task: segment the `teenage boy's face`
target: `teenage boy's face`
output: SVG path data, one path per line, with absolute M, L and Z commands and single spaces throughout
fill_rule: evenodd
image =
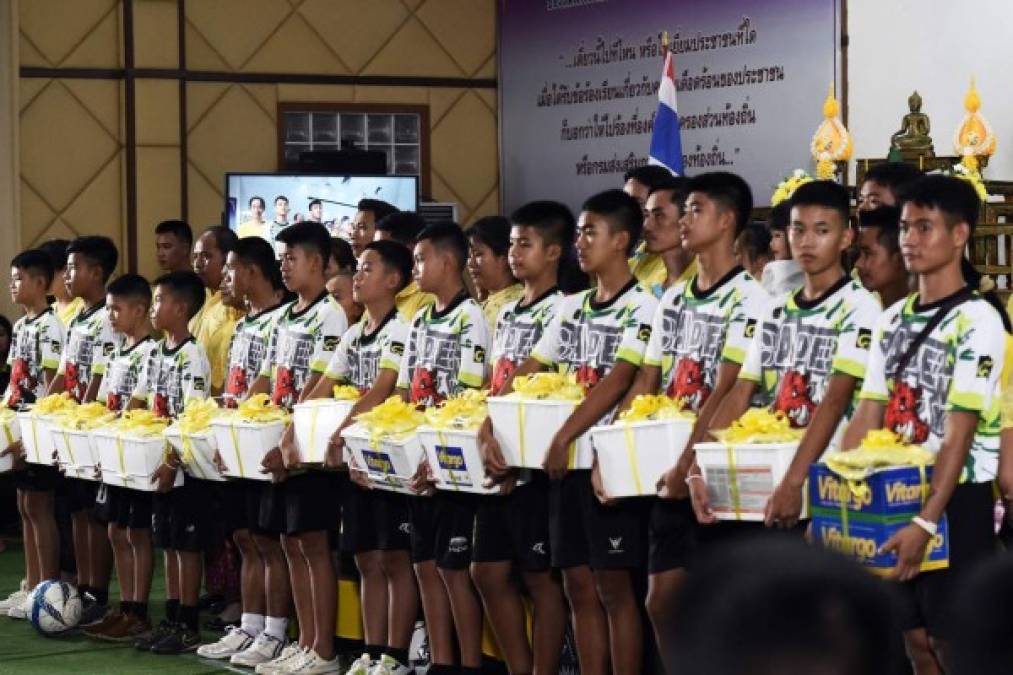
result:
M 580 215 L 577 226 L 577 235 L 575 245 L 579 266 L 585 273 L 597 273 L 608 266 L 615 256 L 621 256 L 625 261 L 627 250 L 628 234 L 624 231 L 612 232 L 609 224 L 604 216 L 590 211 L 583 211 Z
M 283 283 L 289 290 L 297 293 L 302 289 L 309 287 L 313 282 L 315 276 L 322 276 L 322 263 L 318 254 L 309 252 L 305 247 L 296 245 L 292 246 L 283 243 L 280 267 Z
M 238 257 L 235 252 L 231 252 L 227 255 L 223 272 L 220 288 L 224 302 L 240 304 L 245 300 L 246 291 L 245 284 L 245 275 L 241 273 L 243 267 Z
M 126 297 L 110 294 L 106 295 L 106 304 L 112 328 L 119 333 L 125 334 L 133 330 L 143 318 L 147 309 L 144 304 L 135 300 Z
M 888 187 L 884 186 L 873 180 L 865 180 L 860 188 L 857 202 L 857 210 L 862 211 L 873 210 L 881 206 L 896 206 L 896 200 L 894 194 Z
M 649 188 L 648 186 L 635 179 L 631 178 L 625 182 L 622 190 L 635 199 L 642 208 L 645 208 L 646 202 L 648 198 Z
M 191 253 L 189 245 L 184 241 L 171 234 L 156 234 L 156 256 L 159 267 L 162 271 L 166 272 L 184 269 L 189 266 Z
M 181 311 L 180 304 L 172 294 L 164 286 L 158 285 L 153 292 L 152 305 L 149 312 L 149 317 L 153 328 L 160 331 L 165 330 L 172 326 L 176 317 Z
M 434 247 L 430 240 L 422 240 L 415 245 L 414 254 L 413 278 L 421 290 L 427 292 L 434 292 L 438 290 L 445 275 L 451 273 L 453 255 Z
M 692 192 L 687 196 L 685 212 L 679 222 L 682 247 L 697 255 L 722 237 L 723 226 L 734 228 L 734 216 L 706 194 L 701 192 Z
M 251 201 L 249 206 L 251 215 L 252 218 L 257 221 L 261 221 L 265 210 L 265 206 L 262 200 L 256 199 Z
M 44 298 L 47 288 L 44 276 L 32 275 L 29 271 L 11 267 L 10 290 L 13 303 L 23 305 L 36 302 L 39 298 Z
M 199 237 L 194 247 L 193 262 L 193 270 L 200 277 L 206 288 L 217 290 L 221 284 L 225 260 L 214 236 L 210 233 L 205 233 Z
M 859 255 L 855 263 L 855 268 L 864 287 L 870 291 L 878 292 L 891 286 L 898 278 L 907 276 L 902 257 L 897 253 L 893 253 L 880 242 L 880 227 L 862 227 L 859 232 L 858 241 Z
M 397 273 L 389 269 L 379 254 L 373 250 L 366 250 L 359 258 L 357 271 L 351 278 L 351 292 L 352 298 L 356 303 L 365 304 L 388 297 L 393 298 L 397 283 Z
M 660 190 L 651 194 L 647 199 L 645 210 L 643 237 L 648 253 L 659 254 L 681 246 L 679 221 L 681 216 L 679 204 L 672 202 L 672 190 Z
M 969 236 L 969 227 L 965 224 L 947 225 L 942 212 L 936 208 L 927 208 L 908 202 L 902 207 L 899 240 L 903 259 L 907 270 L 913 274 L 927 274 L 940 269 L 960 258 Z
M 310 220 L 316 222 L 320 222 L 322 218 L 322 205 L 318 204 L 315 204 L 309 208 Z
M 788 260 L 792 258 L 788 242 L 786 231 L 777 229 L 771 229 L 771 242 L 770 246 L 773 256 L 773 260 Z
M 512 225 L 510 239 L 511 244 L 508 254 L 508 261 L 513 275 L 521 282 L 537 278 L 550 264 L 558 264 L 559 257 L 561 252 L 558 245 L 549 246 L 536 228 L 522 225 Z
M 274 207 L 275 211 L 275 219 L 280 222 L 287 222 L 287 218 L 289 210 L 289 204 L 287 199 L 280 198 L 275 201 Z
M 90 265 L 80 253 L 71 253 L 68 257 L 64 278 L 66 288 L 71 297 L 82 297 L 88 293 L 95 284 L 102 285 L 102 277 L 101 270 L 98 266 Z
M 374 214 L 370 211 L 358 211 L 355 215 L 352 224 L 352 239 L 351 243 L 356 256 L 361 255 L 365 247 L 374 239 L 375 223 Z
M 496 255 L 492 249 L 483 243 L 472 239 L 469 249 L 469 254 L 466 267 L 469 275 L 476 287 L 486 291 L 490 290 L 505 262 L 501 257 Z
M 834 266 L 839 266 L 841 253 L 850 246 L 853 234 L 846 223 L 842 223 L 840 213 L 833 209 L 814 205 L 794 206 L 791 211 L 791 222 L 789 226 L 789 239 L 793 257 L 806 274 L 818 274 Z

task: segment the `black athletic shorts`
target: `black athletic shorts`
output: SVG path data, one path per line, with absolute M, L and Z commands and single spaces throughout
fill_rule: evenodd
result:
M 55 491 L 64 478 L 55 466 L 28 463 L 24 469 L 13 473 L 16 488 L 24 491 L 37 492 L 44 492 Z
M 94 515 L 98 521 L 107 524 L 113 523 L 122 528 L 139 529 L 150 529 L 152 525 L 152 493 L 138 490 L 133 490 L 118 486 L 102 484 L 99 488 L 96 498 Z
M 474 562 L 514 562 L 520 572 L 539 572 L 548 570 L 551 566 L 549 535 L 549 508 L 551 484 L 544 472 L 532 471 L 531 481 L 518 487 L 506 497 L 492 496 L 481 498 L 476 511 L 474 543 Z
M 152 493 L 152 530 L 153 542 L 156 547 L 187 552 L 201 552 L 206 548 L 215 530 L 212 508 L 214 497 L 214 483 L 187 476 L 182 485 L 165 494 Z
M 97 497 L 100 487 L 105 484 L 95 481 L 90 481 L 82 479 L 65 477 L 64 479 L 67 483 L 70 497 L 70 508 L 72 513 L 75 513 L 86 510 L 94 512 Z
M 262 484 L 258 482 L 244 479 L 236 479 L 224 482 L 219 482 L 221 504 L 225 525 L 225 535 L 230 536 L 235 531 L 244 529 L 259 532 L 259 518 Z
M 341 489 L 339 473 L 331 471 L 309 470 L 304 473 L 289 477 L 285 482 L 285 534 L 294 535 L 307 532 L 324 531 L 335 537 L 339 531 L 341 512 Z
M 407 495 L 378 489 L 368 490 L 349 482 L 343 489 L 341 548 L 341 552 L 355 554 L 370 551 L 411 551 L 411 522 Z
M 994 530 L 994 497 L 991 483 L 968 483 L 957 486 L 946 508 L 949 532 L 949 568 L 921 573 L 914 579 L 899 586 L 904 609 L 904 629 L 911 629 L 925 627 L 931 636 L 942 639 L 951 638 L 954 632 L 953 617 L 954 591 L 977 564 L 996 555 L 998 542 Z
M 472 548 L 475 514 L 479 496 L 465 493 L 451 493 L 438 491 L 431 497 L 419 497 L 410 499 L 412 559 L 415 563 L 434 560 L 437 567 L 450 570 L 466 570 L 472 561 Z
M 259 505 L 257 523 L 259 533 L 269 536 L 277 536 L 285 533 L 286 523 L 286 501 L 287 481 L 277 483 L 257 481 L 255 489 L 259 492 Z
M 121 498 L 121 491 L 125 492 L 126 488 L 108 485 L 104 483 L 99 485 L 94 502 L 94 509 L 93 513 L 96 520 L 103 524 L 116 523 L 118 514 L 119 502 Z

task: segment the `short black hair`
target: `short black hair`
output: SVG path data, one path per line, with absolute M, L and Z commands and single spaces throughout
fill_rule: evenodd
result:
M 768 226 L 772 231 L 785 231 L 790 221 L 791 202 L 789 198 L 780 202 L 771 208 L 769 213 Z
M 858 211 L 859 229 L 878 227 L 878 234 L 877 238 L 880 244 L 892 254 L 899 253 L 899 231 L 900 209 L 894 206 L 883 205 L 871 210 Z
M 166 220 L 161 222 L 156 226 L 155 231 L 156 235 L 160 234 L 164 235 L 168 234 L 174 236 L 178 239 L 185 242 L 192 247 L 194 239 L 192 228 L 189 224 L 181 220 Z
M 717 171 L 700 174 L 689 179 L 687 187 L 687 193 L 698 192 L 705 194 L 711 199 L 719 203 L 723 208 L 731 210 L 735 214 L 736 236 L 749 221 L 753 205 L 753 197 L 751 189 L 744 179 L 737 175 L 730 172 Z
M 375 225 L 375 230 L 389 233 L 391 239 L 407 247 L 412 247 L 418 235 L 426 227 L 426 221 L 417 213 L 410 211 L 396 211 L 379 219 Z
M 281 230 L 279 234 L 275 237 L 276 241 L 283 243 L 290 247 L 295 246 L 301 247 L 309 252 L 320 256 L 324 268 L 331 255 L 331 239 L 330 234 L 326 227 L 319 223 L 304 221 L 289 226 Z
M 68 245 L 67 252 L 68 256 L 74 253 L 81 255 L 89 264 L 101 267 L 103 275 L 103 282 L 107 282 L 115 269 L 118 262 L 118 252 L 116 246 L 110 238 L 98 235 L 88 235 L 76 238 Z
M 256 195 L 251 197 L 248 201 L 248 206 L 252 206 L 253 201 L 260 201 L 262 207 L 266 209 L 266 204 L 265 200 L 261 197 Z
M 771 249 L 771 242 L 772 238 L 770 230 L 764 223 L 755 222 L 751 222 L 744 227 L 736 239 L 740 252 L 744 252 L 748 254 L 750 258 L 755 259 L 761 257 L 773 257 L 773 253 Z
M 312 209 L 313 206 L 320 206 L 322 209 L 323 203 L 320 199 L 312 199 L 308 204 L 308 209 Z
M 975 189 L 965 180 L 939 174 L 932 174 L 923 176 L 903 186 L 898 195 L 898 207 L 902 209 L 905 204 L 911 203 L 924 208 L 937 209 L 942 213 L 947 224 L 952 226 L 965 221 L 973 232 L 977 224 L 981 205 L 981 201 Z
M 365 247 L 365 251 L 372 250 L 378 254 L 389 271 L 394 271 L 400 275 L 400 281 L 399 291 L 411 284 L 413 263 L 412 254 L 406 247 L 392 240 L 380 240 L 371 242 Z
M 628 233 L 629 237 L 626 254 L 631 255 L 639 242 L 643 225 L 644 211 L 636 200 L 621 190 L 613 189 L 598 193 L 588 198 L 582 205 L 582 211 L 594 213 L 604 217 L 609 223 L 610 231 L 614 233 L 624 231 Z
M 53 239 L 42 243 L 37 247 L 49 254 L 53 264 L 54 274 L 66 268 L 67 260 L 68 256 L 67 251 L 70 241 L 65 239 Z
M 155 279 L 154 286 L 161 286 L 171 294 L 176 299 L 186 304 L 189 319 L 194 317 L 201 309 L 205 301 L 205 288 L 200 278 L 196 273 L 187 270 L 167 273 Z
M 332 237 L 330 241 L 331 246 L 330 251 L 330 257 L 339 268 L 339 272 L 354 273 L 357 267 L 357 263 L 352 246 L 346 240 L 336 237 Z
M 555 244 L 565 247 L 572 247 L 575 238 L 576 220 L 572 212 L 566 205 L 555 201 L 542 200 L 530 202 L 518 208 L 511 214 L 510 219 L 514 225 L 536 228 L 546 244 L 551 245 Z
M 624 183 L 632 179 L 637 181 L 647 186 L 649 190 L 653 189 L 655 185 L 665 181 L 673 177 L 673 174 L 666 168 L 659 165 L 654 165 L 648 164 L 643 166 L 631 169 L 624 174 L 623 181 Z
M 215 240 L 216 245 L 223 255 L 223 258 L 227 256 L 229 252 L 234 251 L 239 241 L 239 238 L 235 231 L 228 227 L 220 225 L 208 227 L 203 234 L 211 234 Z
M 263 277 L 271 283 L 273 289 L 280 290 L 284 288 L 279 265 L 276 259 L 273 247 L 262 237 L 246 237 L 240 239 L 233 252 L 243 265 L 257 268 Z
M 849 227 L 850 205 L 850 198 L 847 189 L 835 181 L 827 180 L 818 180 L 808 182 L 798 187 L 790 198 L 790 204 L 792 208 L 799 206 L 817 206 L 831 209 L 837 212 L 841 219 L 841 224 L 845 229 Z
M 29 273 L 30 275 L 44 278 L 47 289 L 52 282 L 54 277 L 55 271 L 52 259 L 46 251 L 38 249 L 28 249 L 14 256 L 11 262 L 11 267 Z
M 508 254 L 510 246 L 510 234 L 511 224 L 508 219 L 501 216 L 485 216 L 474 222 L 466 231 L 469 242 L 483 244 L 491 249 L 496 256 L 504 257 Z
M 450 251 L 456 259 L 459 269 L 463 271 L 467 261 L 469 249 L 468 241 L 460 225 L 453 221 L 444 220 L 427 225 L 420 233 L 417 239 L 417 244 L 428 240 L 432 246 L 443 251 Z
M 872 181 L 887 188 L 896 195 L 899 188 L 905 184 L 915 180 L 922 176 L 923 172 L 913 165 L 905 162 L 883 162 L 869 167 L 863 176 L 862 183 Z
M 145 278 L 136 274 L 127 273 L 119 276 L 109 284 L 106 290 L 107 294 L 117 297 L 127 298 L 131 300 L 139 302 L 148 307 L 150 306 L 152 297 L 151 286 Z
M 373 199 L 363 199 L 358 202 L 357 207 L 357 211 L 371 212 L 374 216 L 374 221 L 378 222 L 385 217 L 398 211 L 397 207 L 385 201 Z
M 280 200 L 284 201 L 285 203 L 289 203 L 289 199 L 285 196 L 283 195 L 279 195 L 275 197 L 274 202 L 275 204 Z
M 657 192 L 668 191 L 672 193 L 670 197 L 671 201 L 677 205 L 680 214 L 684 213 L 685 205 L 685 200 L 688 195 L 687 189 L 689 182 L 687 178 L 673 175 L 651 187 L 648 196 L 652 195 Z

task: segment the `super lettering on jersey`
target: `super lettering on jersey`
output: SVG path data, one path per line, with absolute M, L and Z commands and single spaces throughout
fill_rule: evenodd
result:
M 495 327 L 490 361 L 492 365 L 490 388 L 491 392 L 498 392 L 518 367 L 531 353 L 547 327 L 555 316 L 563 297 L 558 288 L 554 287 L 528 305 L 523 305 L 523 298 L 507 303 L 500 312 Z
M 254 315 L 247 315 L 238 322 L 229 348 L 226 380 L 222 397 L 226 407 L 236 407 L 239 402 L 246 398 L 250 387 L 262 371 L 267 359 L 272 334 L 279 318 L 285 309 L 279 305 Z
M 409 330 L 395 307 L 370 334 L 366 332 L 366 324 L 367 320 L 365 316 L 345 333 L 325 373 L 329 379 L 345 382 L 365 393 L 373 384 L 382 369 L 399 372 Z
M 32 404 L 46 394 L 44 370 L 48 369 L 57 370 L 64 341 L 64 328 L 52 308 L 47 308 L 34 318 L 23 316 L 13 326 L 10 348 L 7 360 L 11 375 L 5 402 L 8 407 L 18 409 Z
M 289 408 L 295 405 L 302 390 L 313 373 L 323 373 L 328 363 L 338 346 L 341 336 L 347 329 L 347 320 L 343 310 L 329 294 L 324 291 L 312 304 L 300 311 L 296 311 L 296 303 L 289 304 L 279 319 L 271 340 L 269 356 L 262 369 L 262 374 L 271 374 L 271 397 L 275 404 Z
M 192 336 L 171 350 L 162 339 L 151 350 L 133 395 L 136 399 L 147 400 L 149 409 L 159 416 L 175 418 L 181 413 L 187 401 L 193 398 L 202 399 L 208 396 L 210 385 L 210 367 L 205 351 Z
M 738 266 L 708 289 L 699 289 L 696 276 L 672 286 L 662 297 L 653 318 L 653 327 L 644 362 L 648 365 L 661 368 L 662 390 L 671 398 L 681 402 L 690 410 L 696 412 L 703 406 L 715 386 L 719 360 L 742 364 L 754 335 L 757 321 L 769 297 L 758 283 Z
M 120 412 L 126 410 L 147 362 L 156 344 L 155 340 L 149 337 L 145 337 L 132 346 L 128 346 L 123 341 L 118 345 L 110 359 L 99 390 L 98 400 L 104 402 L 109 411 Z
M 93 376 L 104 374 L 107 361 L 115 349 L 116 337 L 109 320 L 107 309 L 103 302 L 88 310 L 83 310 L 73 319 L 68 327 L 67 339 L 60 365 L 59 372 L 64 378 L 65 389 L 77 402 L 82 402 Z
M 467 388 L 480 388 L 485 380 L 487 351 L 489 341 L 488 328 L 480 307 L 475 301 L 462 293 L 440 313 L 433 304 L 418 312 L 412 323 L 408 345 L 398 378 L 398 387 L 409 390 L 410 400 L 418 405 L 431 406 Z
M 919 306 L 915 294 L 889 308 L 877 322 L 861 397 L 886 403 L 884 426 L 904 436 L 906 440 L 937 452 L 941 446 L 947 412 L 962 411 L 977 413 L 979 420 L 961 481 L 982 482 L 993 479 L 997 473 L 999 438 L 999 377 L 1004 357 L 1005 332 L 1000 318 L 992 306 L 978 296 L 951 309 L 920 345 L 902 373 L 896 373 L 899 361 L 911 343 L 946 298 L 930 305 Z
M 826 392 L 832 375 L 839 373 L 851 376 L 858 380 L 864 379 L 873 329 L 881 310 L 875 297 L 850 277 L 845 276 L 818 298 L 806 301 L 800 289 L 772 301 L 764 312 L 739 377 L 758 383 L 764 394 L 764 400 L 776 410 L 785 413 L 793 426 L 806 428 Z M 850 418 L 851 408 L 841 423 Z

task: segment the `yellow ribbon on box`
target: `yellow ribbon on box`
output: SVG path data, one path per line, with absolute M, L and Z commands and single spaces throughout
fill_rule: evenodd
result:
M 228 425 L 231 438 L 237 460 L 240 477 L 246 477 L 239 445 L 238 432 L 234 422 L 245 422 L 257 424 L 268 424 L 276 422 L 288 423 L 290 417 L 287 411 L 273 403 L 268 394 L 258 394 L 242 402 L 235 411 L 231 411 L 227 414 L 233 422 Z
M 443 432 L 448 430 L 477 431 L 488 415 L 488 411 L 486 401 L 487 393 L 481 390 L 469 389 L 440 403 L 437 407 L 428 408 L 424 413 L 425 420 L 436 432 L 439 443 L 443 447 L 447 447 L 447 442 Z M 451 483 L 455 491 L 459 489 L 457 480 L 451 471 Z
M 332 398 L 338 400 L 357 400 L 360 396 L 360 391 L 355 387 L 351 385 L 334 385 L 332 392 Z
M 222 416 L 228 411 L 221 409 L 213 399 L 190 399 L 186 404 L 175 425 L 179 431 L 183 451 L 181 460 L 188 468 L 200 474 L 199 478 L 207 478 L 207 474 L 201 468 L 195 457 L 195 453 L 192 443 L 192 436 L 198 434 L 205 434 L 210 431 L 212 419 Z
M 804 429 L 793 429 L 786 415 L 780 411 L 774 412 L 764 408 L 752 408 L 747 411 L 727 429 L 713 431 L 713 436 L 726 447 L 729 470 L 729 489 L 736 520 L 741 520 L 741 497 L 739 491 L 735 448 L 740 445 L 762 443 L 783 443 L 797 441 L 804 435 Z
M 403 437 L 414 432 L 416 428 L 425 422 L 425 415 L 418 411 L 414 405 L 403 401 L 400 397 L 395 395 L 390 397 L 380 404 L 368 411 L 357 415 L 355 419 L 365 426 L 370 435 L 370 443 L 373 448 L 377 447 L 381 439 Z
M 349 385 L 334 385 L 331 399 L 316 399 L 306 402 L 310 407 L 310 446 L 307 451 L 306 462 L 323 462 L 325 451 L 318 452 L 319 448 L 316 441 L 319 415 L 319 408 L 326 404 L 329 400 L 350 401 L 357 401 L 360 397 L 360 392 L 356 387 Z
M 526 466 L 525 419 L 525 400 L 582 401 L 586 393 L 585 388 L 577 382 L 575 376 L 554 372 L 541 372 L 530 375 L 521 375 L 513 378 L 513 391 L 506 397 L 518 400 L 518 426 L 521 464 Z M 575 464 L 576 446 L 574 441 L 568 449 L 568 467 L 572 468 Z
M 13 410 L 6 408 L 2 408 L 0 411 L 0 424 L 2 426 L 6 442 L 5 448 L 10 447 L 14 442 L 12 429 L 12 425 L 16 420 L 16 415 Z
M 628 461 L 630 465 L 637 494 L 644 494 L 639 474 L 639 464 L 631 425 L 636 422 L 669 420 L 674 419 L 695 419 L 696 415 L 683 409 L 682 404 L 665 395 L 638 395 L 631 403 L 630 407 L 621 413 L 619 417 L 623 426 L 624 438 Z
M 33 416 L 50 415 L 66 411 L 77 406 L 77 402 L 68 393 L 51 394 L 40 399 L 34 404 L 31 410 Z

